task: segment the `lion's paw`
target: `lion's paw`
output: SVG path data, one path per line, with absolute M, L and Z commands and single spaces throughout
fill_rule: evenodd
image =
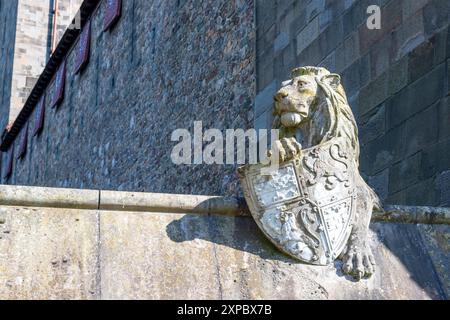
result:
M 370 278 L 374 274 L 376 265 L 375 260 L 372 253 L 370 248 L 366 244 L 362 244 L 353 243 L 349 247 L 343 257 L 343 264 L 342 269 L 344 273 L 351 276 L 358 281 L 364 278 Z
M 276 142 L 277 148 L 279 152 L 279 157 L 281 162 L 287 161 L 292 159 L 300 155 L 302 150 L 302 148 L 301 144 L 297 142 L 298 141 L 294 138 L 284 138 Z

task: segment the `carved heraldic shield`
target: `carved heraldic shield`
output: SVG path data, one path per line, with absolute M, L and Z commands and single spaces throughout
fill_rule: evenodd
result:
M 258 225 L 269 239 L 280 249 L 287 254 L 303 262 L 316 265 L 326 265 L 332 263 L 343 251 L 351 233 L 356 207 L 356 187 L 355 178 L 358 173 L 357 166 L 349 155 L 351 151 L 347 149 L 345 141 L 339 137 L 325 143 L 302 151 L 300 155 L 289 161 L 282 163 L 279 168 L 268 174 L 260 170 L 270 167 L 260 164 L 247 166 L 239 169 L 239 173 L 245 196 L 251 212 Z

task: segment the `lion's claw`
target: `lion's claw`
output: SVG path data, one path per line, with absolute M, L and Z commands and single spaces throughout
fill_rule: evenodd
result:
M 344 256 L 342 269 L 344 273 L 351 276 L 358 281 L 364 278 L 370 278 L 374 274 L 375 270 L 375 262 L 370 248 L 365 245 L 357 246 L 359 245 L 351 245 Z
M 302 148 L 301 144 L 299 144 L 295 138 L 283 138 L 283 139 L 276 141 L 277 148 L 279 153 L 279 157 L 281 162 L 288 161 L 292 159 L 301 154 Z

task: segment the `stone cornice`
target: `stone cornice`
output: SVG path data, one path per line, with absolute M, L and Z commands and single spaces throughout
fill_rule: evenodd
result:
M 107 211 L 172 213 L 189 214 L 203 214 L 237 216 L 250 216 L 244 199 L 231 197 L 187 195 L 129 192 L 94 190 L 68 189 L 0 185 L 0 205 L 7 206 L 16 206 L 71 209 L 85 209 Z M 373 212 L 372 222 L 406 223 L 415 224 L 450 224 L 450 208 L 444 207 L 425 207 L 390 205 L 385 207 L 385 212 Z

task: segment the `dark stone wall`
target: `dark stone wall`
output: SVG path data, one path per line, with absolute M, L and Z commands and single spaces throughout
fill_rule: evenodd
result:
M 1 0 L 0 3 L 0 77 L 0 133 L 4 129 L 8 122 L 9 117 L 9 113 L 12 78 L 14 58 L 15 39 L 16 31 L 17 8 L 18 2 L 17 0 Z
M 257 94 L 255 106 L 255 126 L 260 127 L 271 125 L 271 97 L 282 81 L 287 79 L 293 67 L 308 65 L 320 65 L 342 75 L 351 106 L 359 123 L 362 150 L 361 167 L 364 176 L 386 203 L 417 205 L 450 205 L 450 99 L 449 95 L 450 35 L 448 28 L 450 21 L 450 2 L 446 0 L 288 0 L 274 1 L 256 0 L 257 42 Z M 373 4 L 381 6 L 382 29 L 370 31 L 366 26 L 368 6 Z
M 51 108 L 48 97 L 44 132 L 35 139 L 29 131 L 28 149 L 24 160 L 15 160 L 13 177 L 3 183 L 41 186 L 108 189 L 195 194 L 234 194 L 237 188 L 236 167 L 215 165 L 179 166 L 172 163 L 169 155 L 176 144 L 170 140 L 173 130 L 180 128 L 193 129 L 193 121 L 202 121 L 205 129 L 250 128 L 253 122 L 253 100 L 255 93 L 254 58 L 255 29 L 253 1 L 212 0 L 208 1 L 184 0 L 125 0 L 123 4 L 122 18 L 111 32 L 102 33 L 106 0 L 93 15 L 90 63 L 80 75 L 74 75 L 75 52 L 68 55 L 66 93 L 64 101 L 57 110 Z M 54 89 L 52 83 L 47 90 L 49 97 Z M 20 139 L 15 139 L 16 153 Z
M 132 0 L 124 2 L 123 18 L 111 32 L 101 33 L 104 2 L 94 16 L 91 61 L 82 75 L 73 76 L 74 54 L 69 55 L 66 99 L 58 110 L 48 110 L 43 135 L 37 138 L 30 137 L 27 155 L 24 159 L 15 161 L 13 176 L 5 182 L 15 184 L 201 194 L 236 194 L 238 189 L 234 166 L 177 166 L 171 163 L 170 152 L 175 144 L 169 140 L 172 130 L 179 128 L 192 129 L 194 120 L 202 120 L 205 128 L 228 128 L 271 127 L 272 96 L 293 67 L 305 65 L 322 65 L 342 75 L 347 94 L 359 124 L 362 150 L 361 167 L 364 176 L 386 203 L 418 205 L 450 205 L 450 124 L 449 103 L 450 36 L 448 31 L 450 9 L 448 0 L 354 0 L 206 1 L 154 1 Z M 366 28 L 367 6 L 376 4 L 382 7 L 382 30 L 370 30 Z

